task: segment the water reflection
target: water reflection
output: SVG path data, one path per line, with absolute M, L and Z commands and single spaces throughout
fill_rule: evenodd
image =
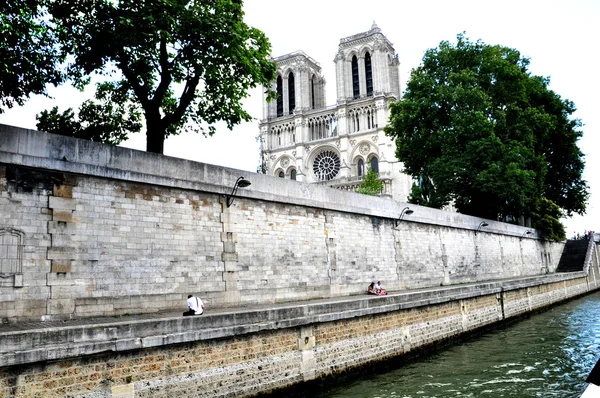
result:
M 579 397 L 585 389 L 585 379 L 600 356 L 600 293 L 596 293 L 520 321 L 503 329 L 494 331 L 459 345 L 446 349 L 431 356 L 410 363 L 398 369 L 364 380 L 359 380 L 349 385 L 323 392 L 319 397 L 350 398 L 417 398 L 470 397 Z

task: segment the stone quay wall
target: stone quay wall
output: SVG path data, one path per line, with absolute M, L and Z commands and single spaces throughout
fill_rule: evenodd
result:
M 139 313 L 181 309 L 188 294 L 200 295 L 211 308 L 344 296 L 363 293 L 371 281 L 381 280 L 388 290 L 422 288 L 546 274 L 556 269 L 564 244 L 544 241 L 528 228 L 492 221 L 472 217 L 293 181 L 60 136 L 0 125 L 0 319 L 11 322 L 23 319 L 49 319 Z M 243 175 L 253 183 L 250 187 L 239 189 L 233 204 L 227 208 L 225 199 L 238 177 Z M 415 212 L 397 220 L 403 209 L 408 206 Z
M 0 398 L 53 397 L 140 397 L 155 398 L 178 397 L 246 397 L 333 375 L 388 358 L 405 355 L 425 347 L 600 288 L 597 253 L 589 272 L 555 274 L 504 281 L 414 290 L 383 297 L 364 296 L 275 307 L 268 309 L 217 314 L 198 317 L 146 320 L 9 332 L 0 331 Z

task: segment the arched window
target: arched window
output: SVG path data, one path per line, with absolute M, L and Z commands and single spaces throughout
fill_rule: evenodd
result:
M 292 127 L 292 143 L 295 143 L 296 141 L 295 127 Z
M 283 116 L 283 85 L 281 76 L 277 76 L 277 89 L 276 87 L 277 94 L 277 115 L 278 117 Z
M 281 132 L 277 132 L 277 136 L 278 146 L 281 146 L 282 145 Z
M 296 170 L 294 169 L 292 169 L 290 175 L 290 179 L 292 180 L 296 180 Z
M 378 164 L 378 159 L 376 157 L 372 157 L 370 162 L 371 166 L 371 168 L 374 172 L 378 174 L 379 173 Z
M 358 162 L 357 168 L 358 176 L 362 176 L 364 173 L 364 163 L 363 159 L 359 159 Z
M 359 78 L 358 65 L 358 61 L 356 56 L 353 56 L 352 61 L 352 68 L 353 98 L 356 98 L 355 99 L 360 97 Z
M 372 96 L 373 94 L 373 89 L 372 70 L 371 57 L 369 53 L 367 52 L 365 56 L 365 74 L 366 84 L 367 96 Z
M 367 112 L 367 129 L 371 129 L 373 126 L 371 124 L 371 112 L 369 109 Z
M 295 87 L 294 74 L 290 72 L 288 79 L 288 87 L 289 109 L 289 114 L 293 114 L 293 113 L 295 109 Z
M 285 175 L 283 171 L 280 171 L 278 175 L 279 178 L 285 178 Z

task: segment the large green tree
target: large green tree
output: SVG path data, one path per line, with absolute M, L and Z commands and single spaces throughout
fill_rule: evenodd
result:
M 530 216 L 538 220 L 561 216 L 558 208 L 568 215 L 585 212 L 589 189 L 582 176 L 585 161 L 577 143 L 582 134 L 580 121 L 571 117 L 576 106 L 548 88 L 549 79 L 531 74 L 528 69 L 529 61 L 516 50 L 502 46 L 469 41 L 464 35 L 459 35 L 456 44 L 444 41 L 437 47 L 426 52 L 421 65 L 413 70 L 402 99 L 391 106 L 390 121 L 385 132 L 396 139 L 398 159 L 404 162 L 406 172 L 426 183 L 427 194 L 436 200 L 422 202 L 440 208 L 452 202 L 459 212 L 491 219 L 512 220 Z M 554 231 L 546 236 L 564 236 L 564 231 Z M 420 192 L 413 189 L 414 199 L 418 201 Z
M 79 111 L 79 119 L 85 114 L 86 128 L 99 131 L 106 135 L 106 118 L 112 115 L 122 115 L 111 122 L 110 127 L 126 133 L 140 131 L 140 117 L 145 121 L 148 152 L 163 153 L 165 137 L 189 130 L 211 135 L 215 132 L 214 122 L 224 121 L 229 128 L 251 118 L 241 104 L 249 89 L 261 84 L 266 85 L 274 78 L 275 66 L 269 59 L 270 43 L 262 32 L 245 24 L 241 0 L 41 0 L 33 6 L 35 13 L 31 15 L 18 15 L 13 12 L 15 18 L 34 25 L 43 22 L 58 51 L 57 57 L 65 62 L 55 65 L 56 70 L 63 70 L 78 88 L 88 84 L 91 76 L 99 76 L 96 98 L 101 100 L 92 106 L 88 102 Z M 47 126 L 44 121 L 54 114 L 53 123 L 74 114 L 71 109 L 62 113 L 52 110 L 39 117 L 41 127 Z

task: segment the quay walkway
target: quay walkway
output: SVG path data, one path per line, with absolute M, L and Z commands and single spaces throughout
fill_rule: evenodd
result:
M 185 307 L 184 301 L 181 311 L 122 316 L 85 318 L 56 321 L 19 322 L 0 325 L 0 367 L 89 355 L 110 351 L 125 351 L 194 341 L 207 340 L 263 331 L 352 318 L 453 301 L 459 299 L 500 293 L 504 291 L 586 277 L 585 272 L 571 272 L 493 281 L 391 292 L 386 296 L 360 295 L 271 304 L 246 306 L 233 308 L 207 308 L 202 316 L 182 317 Z

